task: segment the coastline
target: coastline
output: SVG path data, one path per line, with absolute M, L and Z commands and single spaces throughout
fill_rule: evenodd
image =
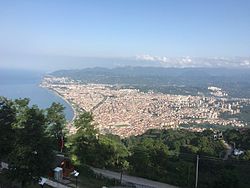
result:
M 54 92 L 52 93 L 59 97 L 63 100 L 69 105 L 73 112 L 73 118 L 70 120 L 68 120 L 68 123 L 73 123 L 77 116 L 77 114 L 76 110 L 72 104 L 69 102 L 71 101 L 69 101 L 61 95 L 55 90 L 52 88 L 47 87 L 40 85 L 38 86 L 45 89 L 46 89 L 52 92 Z

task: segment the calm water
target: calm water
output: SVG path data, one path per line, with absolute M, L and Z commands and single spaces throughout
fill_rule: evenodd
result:
M 13 99 L 20 98 L 29 98 L 30 100 L 30 104 L 35 104 L 39 106 L 37 107 L 44 108 L 42 109 L 49 107 L 52 103 L 53 102 L 58 102 L 62 104 L 65 108 L 65 112 L 64 112 L 67 119 L 67 120 L 71 120 L 73 117 L 73 111 L 70 105 L 67 103 L 61 98 L 52 92 L 47 89 L 39 87 L 39 84 L 44 74 L 45 73 L 37 72 L 14 70 L 0 70 L 0 96 L 2 96 Z

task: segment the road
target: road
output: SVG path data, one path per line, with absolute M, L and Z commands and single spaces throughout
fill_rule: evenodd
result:
M 108 97 L 101 94 L 103 97 L 103 99 L 96 105 L 89 111 L 92 112 L 96 109 L 106 101 Z
M 137 187 L 154 188 L 177 188 L 179 187 L 175 186 L 159 182 L 150 180 L 143 178 L 131 176 L 125 175 L 123 175 L 122 178 L 122 182 L 137 185 Z M 96 174 L 100 174 L 108 178 L 113 179 L 120 180 L 120 173 L 107 170 L 100 169 L 91 167 L 91 168 Z
M 49 179 L 45 178 L 42 177 L 43 181 L 44 180 L 43 184 L 46 184 L 52 187 L 57 188 L 71 188 L 71 186 L 69 186 L 62 184 L 58 182 L 53 181 Z

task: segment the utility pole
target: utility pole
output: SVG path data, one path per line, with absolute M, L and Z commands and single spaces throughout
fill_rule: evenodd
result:
M 77 175 L 76 177 L 76 188 L 77 188 Z
M 75 180 L 76 188 L 77 188 L 77 182 L 78 184 L 77 177 L 78 179 L 79 173 L 79 172 L 75 170 L 70 174 L 74 175 L 74 176 L 76 179 Z
M 121 170 L 120 178 L 120 182 L 122 185 L 122 182 L 123 170 Z
M 199 155 L 197 155 L 196 168 L 196 175 L 195 184 L 195 188 L 199 187 L 198 186 L 198 180 L 199 166 Z
M 188 172 L 187 183 L 187 187 L 189 187 L 190 174 L 190 165 L 188 165 Z

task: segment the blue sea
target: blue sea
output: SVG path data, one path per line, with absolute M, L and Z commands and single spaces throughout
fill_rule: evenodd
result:
M 36 105 L 39 107 L 44 109 L 48 107 L 54 102 L 58 102 L 62 104 L 65 108 L 64 112 L 67 120 L 72 120 L 74 114 L 73 110 L 70 105 L 66 102 L 60 97 L 48 89 L 39 87 L 40 81 L 41 83 L 42 77 L 46 74 L 43 72 L 38 72 L 22 70 L 0 70 L 0 96 L 2 96 L 6 97 L 10 99 L 25 98 L 29 98 L 30 100 L 30 104 L 32 105 Z

